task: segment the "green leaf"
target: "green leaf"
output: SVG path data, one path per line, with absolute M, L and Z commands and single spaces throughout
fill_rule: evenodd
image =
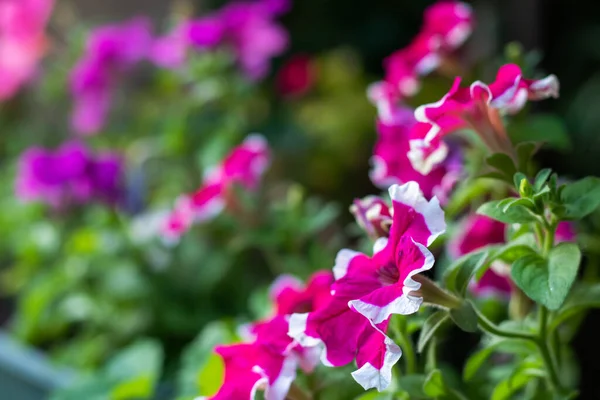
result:
M 181 366 L 177 376 L 177 387 L 179 396 L 185 396 L 210 395 L 216 392 L 221 381 L 222 363 L 219 357 L 215 355 L 213 350 L 216 345 L 232 342 L 234 339 L 231 331 L 227 325 L 222 322 L 215 322 L 206 326 L 191 344 L 185 349 L 182 357 Z
M 552 169 L 546 168 L 539 171 L 534 180 L 534 190 L 536 193 L 540 191 L 543 187 L 548 179 L 552 173 Z
M 511 124 L 508 131 L 513 143 L 526 141 L 533 142 L 544 142 L 550 147 L 557 150 L 568 150 L 571 146 L 570 139 L 565 125 L 561 118 L 552 114 L 537 114 L 528 117 L 525 121 Z
M 469 301 L 464 301 L 459 308 L 450 309 L 449 314 L 452 319 L 458 327 L 464 331 L 469 332 L 476 332 L 478 329 L 478 320 L 477 315 L 472 305 Z
M 513 399 L 515 394 L 534 378 L 541 378 L 545 377 L 545 372 L 541 368 L 539 360 L 535 359 L 533 360 L 527 360 L 518 366 L 510 376 L 499 383 L 495 388 L 491 396 L 491 400 L 506 400 Z
M 400 388 L 407 392 L 411 397 L 411 399 L 420 398 L 428 398 L 423 389 L 426 379 L 425 375 L 415 374 L 411 375 L 404 375 L 399 378 L 399 384 Z
M 494 352 L 520 354 L 529 354 L 536 351 L 536 347 L 531 343 L 513 339 L 497 339 L 474 353 L 467 359 L 463 372 L 463 377 L 466 382 L 473 379 L 478 371 L 483 367 L 487 360 Z
M 517 173 L 517 169 L 515 165 L 513 160 L 507 154 L 503 153 L 496 153 L 485 159 L 487 164 L 501 172 L 503 176 L 503 180 L 507 181 L 508 183 L 512 183 L 512 177 Z
M 477 270 L 483 266 L 486 262 L 489 251 L 483 250 L 474 253 L 470 253 L 462 257 L 450 266 L 447 271 L 446 286 L 452 291 L 463 296 L 464 296 L 469 283 Z
M 526 175 L 520 172 L 518 172 L 514 174 L 513 178 L 513 182 L 516 189 L 519 190 L 520 186 L 521 186 L 521 182 L 523 179 L 527 180 L 527 179 Z
M 506 199 L 502 200 L 488 202 L 481 205 L 477 211 L 478 214 L 487 216 L 498 221 L 511 224 L 514 223 L 526 223 L 536 221 L 534 214 L 521 204 L 517 203 L 511 203 L 516 199 Z
M 523 142 L 516 145 L 517 159 L 517 170 L 520 171 L 527 172 L 529 168 L 529 165 L 534 155 L 538 148 L 538 144 L 531 142 Z
M 430 372 L 426 378 L 423 387 L 423 392 L 428 396 L 433 397 L 437 397 L 447 394 L 447 389 L 445 383 L 444 383 L 442 374 L 440 370 L 437 369 Z
M 581 219 L 595 210 L 600 204 L 600 178 L 594 177 L 587 177 L 576 182 L 568 184 L 564 187 L 561 193 L 561 202 L 565 205 L 566 209 L 565 217 L 571 219 Z
M 112 390 L 112 397 L 117 400 L 136 398 L 148 398 L 153 394 L 155 386 L 160 376 L 163 359 L 163 354 L 161 346 L 158 342 L 151 340 L 144 340 L 135 343 L 118 354 L 107 364 L 105 372 L 108 377 L 120 381 Z
M 574 287 L 570 295 L 551 321 L 549 325 L 549 330 L 551 331 L 557 328 L 564 322 L 583 311 L 589 308 L 600 308 L 600 283 L 594 284 L 584 284 Z
M 547 260 L 538 255 L 530 254 L 521 258 L 514 263 L 511 269 L 511 275 L 517 286 L 523 290 L 528 297 L 552 310 L 557 310 L 563 304 L 576 277 L 581 258 L 580 249 L 574 243 L 561 243 L 550 251 Z
M 421 353 L 426 345 L 436 332 L 448 318 L 449 316 L 447 312 L 440 310 L 438 310 L 428 317 L 423 326 L 420 332 L 417 348 L 418 352 Z

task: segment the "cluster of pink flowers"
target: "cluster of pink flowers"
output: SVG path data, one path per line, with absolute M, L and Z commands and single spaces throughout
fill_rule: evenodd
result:
M 210 399 L 253 399 L 257 388 L 266 388 L 265 398 L 269 400 L 281 400 L 285 398 L 295 377 L 297 365 L 310 372 L 319 360 L 327 366 L 342 366 L 355 361 L 359 369 L 351 375 L 365 388 L 385 389 L 391 383 L 392 367 L 401 357 L 401 350 L 386 334 L 391 314 L 415 314 L 423 300 L 418 291 L 422 287 L 418 274 L 432 268 L 435 259 L 427 247 L 445 230 L 444 214 L 436 198 L 427 201 L 416 182 L 410 182 L 400 186 L 395 184 L 388 190 L 393 204 L 391 210 L 382 198 L 370 199 L 380 205 L 378 220 L 383 221 L 380 239 L 375 242 L 373 257 L 345 248 L 336 257 L 333 273 L 321 272 L 313 276 L 305 289 L 298 283 L 286 276 L 277 280 L 271 293 L 277 306 L 276 316 L 266 321 L 251 325 L 249 331 L 252 335 L 252 342 L 219 347 L 215 350 L 225 361 L 225 376 L 220 391 Z
M 77 133 L 88 135 L 97 133 L 102 129 L 111 104 L 111 99 L 120 77 L 147 56 L 148 50 L 152 42 L 149 21 L 144 18 L 136 18 L 121 24 L 104 26 L 93 31 L 88 38 L 84 55 L 78 62 L 71 73 L 71 90 L 75 100 L 74 108 L 72 116 L 72 126 Z
M 373 167 L 369 177 L 377 187 L 386 188 L 393 184 L 400 184 L 411 181 L 416 181 L 427 196 L 436 195 L 444 204 L 448 195 L 462 174 L 462 165 L 461 154 L 456 150 L 452 157 L 439 162 L 432 170 L 425 173 L 414 165 L 409 157 L 411 148 L 409 139 L 418 122 L 412 109 L 402 103 L 405 98 L 415 93 L 419 85 L 418 77 L 425 74 L 438 67 L 442 59 L 461 45 L 471 33 L 473 24 L 471 10 L 468 5 L 455 1 L 441 1 L 426 9 L 423 29 L 407 47 L 394 53 L 385 61 L 386 73 L 385 79 L 370 86 L 368 96 L 378 109 L 377 126 L 378 138 L 371 162 Z
M 267 142 L 262 136 L 255 134 L 247 137 L 242 144 L 233 149 L 225 158 L 221 164 L 207 171 L 201 187 L 192 194 L 180 196 L 177 200 L 174 208 L 164 221 L 162 228 L 162 236 L 169 241 L 173 241 L 177 239 L 191 227 L 194 222 L 202 222 L 210 219 L 219 214 L 226 205 L 233 185 L 239 185 L 248 190 L 256 190 L 263 174 L 270 162 L 270 154 Z
M 262 78 L 268 72 L 270 59 L 282 53 L 288 45 L 288 34 L 274 19 L 290 8 L 289 0 L 260 0 L 252 2 L 231 2 L 219 10 L 199 19 L 185 21 L 175 28 L 171 33 L 156 41 L 152 49 L 151 58 L 157 64 L 167 68 L 177 68 L 184 64 L 188 50 L 192 49 L 199 51 L 210 49 L 223 44 L 231 47 L 242 69 L 250 79 Z
M 38 63 L 44 54 L 48 45 L 45 33 L 45 29 L 53 7 L 54 0 L 2 0 L 0 4 L 0 74 L 2 78 L 0 82 L 0 101 L 4 100 L 13 96 L 21 86 L 35 75 Z
M 474 214 L 465 218 L 460 228 L 460 232 L 448 243 L 448 249 L 451 256 L 457 258 L 489 245 L 502 244 L 506 242 L 507 225 L 503 223 L 481 215 Z M 472 292 L 480 296 L 497 296 L 502 298 L 510 296 L 514 286 L 510 278 L 510 267 L 501 261 L 495 261 L 479 280 L 471 283 Z M 574 241 L 576 234 L 573 225 L 564 221 L 558 224 L 555 237 L 555 243 Z
M 512 145 L 504 127 L 502 115 L 513 114 L 521 110 L 528 100 L 540 100 L 552 97 L 558 97 L 559 85 L 557 79 L 553 74 L 539 80 L 523 79 L 520 67 L 513 64 L 506 64 L 499 69 L 495 81 L 489 84 L 477 81 L 465 88 L 460 87 L 461 79 L 457 77 L 449 92 L 437 102 L 420 106 L 415 111 L 416 124 L 409 133 L 410 149 L 408 156 L 414 168 L 423 174 L 428 174 L 448 157 L 448 147 L 443 139 L 448 135 L 461 129 L 473 129 L 492 151 L 506 153 L 512 155 Z
M 21 155 L 16 185 L 16 192 L 18 197 L 25 201 L 42 201 L 56 208 L 60 208 L 72 204 L 80 204 L 92 201 L 102 201 L 112 204 L 119 200 L 121 194 L 122 162 L 120 157 L 113 153 L 92 154 L 84 145 L 76 142 L 68 142 L 55 151 L 38 148 L 31 148 Z
M 424 23 L 422 29 L 408 46 L 395 52 L 384 61 L 384 65 L 386 73 L 384 80 L 371 86 L 370 90 L 373 99 L 377 99 L 378 105 L 384 106 L 415 94 L 419 88 L 419 77 L 427 74 L 436 69 L 444 59 L 464 43 L 472 31 L 473 27 L 472 11 L 469 5 L 458 1 L 449 1 L 443 0 L 429 7 L 424 13 Z
M 250 324 L 243 332 L 247 339 L 246 343 L 218 346 L 215 350 L 223 359 L 225 366 L 225 374 L 223 383 L 219 391 L 208 399 L 214 400 L 253 399 L 258 389 L 265 390 L 265 400 L 284 400 L 296 375 L 297 367 L 302 368 L 306 373 L 310 373 L 319 361 L 319 354 L 314 349 L 302 347 L 288 335 L 290 315 L 295 312 L 306 312 L 318 309 L 328 302 L 331 296 L 330 289 L 333 279 L 331 272 L 317 272 L 310 278 L 305 286 L 298 280 L 290 276 L 282 276 L 272 286 L 270 296 L 275 306 L 274 315 L 268 319 Z
M 462 174 L 462 157 L 457 147 L 452 157 L 448 157 L 443 163 L 436 166 L 428 175 L 424 175 L 420 172 L 414 169 L 408 155 L 410 149 L 409 142 L 409 134 L 417 123 L 412 109 L 402 106 L 397 106 L 389 118 L 378 118 L 376 125 L 378 136 L 371 161 L 372 167 L 370 178 L 375 185 L 381 188 L 387 188 L 393 184 L 400 184 L 411 181 L 416 181 L 419 185 L 427 197 L 434 195 L 444 204 L 450 192 Z

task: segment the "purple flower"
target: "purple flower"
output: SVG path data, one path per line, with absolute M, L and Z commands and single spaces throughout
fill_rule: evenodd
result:
M 288 34 L 274 19 L 288 10 L 290 5 L 289 0 L 264 0 L 251 2 L 232 2 L 216 12 L 202 18 L 183 22 L 170 33 L 154 42 L 150 56 L 154 63 L 165 68 L 179 68 L 184 64 L 187 52 L 191 49 L 201 51 L 214 48 L 220 45 L 225 45 L 231 47 L 242 69 L 250 79 L 259 79 L 268 73 L 270 60 L 284 51 L 288 43 Z
M 72 126 L 77 133 L 85 135 L 96 134 L 103 126 L 109 110 L 113 89 L 116 85 L 119 77 L 148 55 L 148 51 L 152 41 L 149 22 L 146 18 L 136 18 L 119 25 L 102 26 L 91 33 L 86 44 L 85 55 L 78 61 L 71 74 L 71 89 L 75 102 L 72 118 Z
M 64 144 L 55 151 L 39 148 L 31 148 L 23 153 L 19 161 L 19 169 L 16 181 L 16 196 L 25 201 L 43 201 L 56 208 L 71 204 L 81 204 L 89 202 L 95 199 L 109 203 L 115 203 L 120 196 L 121 188 L 122 163 L 118 156 L 110 153 L 94 156 L 80 143 L 70 142 Z

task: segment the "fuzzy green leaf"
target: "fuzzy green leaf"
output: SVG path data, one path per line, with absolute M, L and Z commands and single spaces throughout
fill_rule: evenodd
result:
M 448 318 L 448 314 L 444 311 L 439 310 L 430 315 L 424 324 L 419 336 L 417 348 L 419 353 L 422 352 L 426 345 L 436 332 Z
M 594 177 L 588 177 L 565 186 L 561 193 L 561 200 L 566 208 L 566 213 L 565 217 L 571 219 L 581 219 L 595 210 L 600 204 L 600 178 Z
M 547 260 L 536 254 L 526 255 L 515 262 L 511 269 L 511 275 L 515 283 L 533 300 L 544 305 L 552 310 L 557 310 L 563 304 L 576 277 L 581 257 L 580 249 L 574 243 L 561 243 L 550 251 Z

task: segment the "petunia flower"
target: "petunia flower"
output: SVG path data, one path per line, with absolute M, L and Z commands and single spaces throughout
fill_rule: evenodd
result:
M 0 77 L 0 101 L 10 98 L 18 91 L 20 87 L 28 81 L 35 75 L 38 64 L 48 47 L 45 31 L 46 25 L 50 17 L 54 2 L 53 0 L 2 0 L 0 4 Z
M 284 51 L 288 43 L 288 34 L 274 19 L 289 9 L 290 2 L 286 0 L 259 0 L 261 1 L 232 2 L 207 16 L 200 18 L 183 22 L 167 35 L 156 40 L 152 47 L 151 58 L 157 65 L 168 68 L 180 68 L 186 62 L 188 50 L 202 51 L 220 46 L 228 46 L 232 50 L 245 74 L 251 79 L 259 79 L 265 76 L 269 69 L 270 60 Z
M 219 391 L 208 399 L 215 400 L 228 399 L 253 400 L 258 390 L 264 390 L 266 400 L 284 400 L 295 377 L 297 368 L 301 367 L 305 372 L 311 372 L 318 360 L 313 349 L 300 347 L 288 334 L 289 327 L 288 322 L 289 314 L 296 312 L 306 312 L 318 309 L 331 298 L 330 287 L 333 280 L 332 273 L 323 271 L 314 274 L 305 285 L 291 276 L 282 276 L 272 286 L 270 294 L 274 303 L 275 315 L 267 320 L 251 324 L 248 329 L 250 340 L 246 343 L 218 346 L 215 350 L 223 359 L 225 366 L 225 376 Z
M 502 118 L 505 114 L 514 113 L 522 109 L 527 100 L 539 100 L 551 97 L 558 97 L 559 84 L 554 74 L 540 80 L 528 80 L 523 78 L 520 67 L 514 64 L 508 64 L 501 67 L 497 73 L 496 80 L 488 85 L 478 80 L 465 89 L 460 87 L 461 79 L 457 77 L 450 91 L 438 102 L 418 107 L 415 112 L 417 123 L 410 131 L 410 150 L 408 154 L 414 169 L 424 174 L 429 174 L 435 167 L 445 160 L 448 154 L 448 148 L 443 139 L 449 134 L 461 129 L 473 129 L 487 146 L 494 152 L 502 152 L 512 155 L 513 147 L 505 130 Z
M 461 224 L 459 233 L 448 242 L 448 249 L 451 256 L 456 259 L 486 246 L 505 243 L 507 226 L 503 223 L 482 215 L 474 214 L 467 217 Z M 510 278 L 510 266 L 500 261 L 495 261 L 479 280 L 471 282 L 470 289 L 478 296 L 493 296 L 503 298 L 509 297 L 513 289 L 513 284 Z M 571 223 L 565 221 L 558 224 L 555 239 L 555 243 L 574 241 L 576 233 Z
M 371 162 L 373 166 L 370 173 L 370 178 L 375 185 L 381 188 L 387 188 L 393 184 L 400 184 L 411 181 L 417 182 L 424 193 L 427 197 L 435 196 L 445 203 L 450 192 L 462 174 L 462 164 L 460 155 L 456 149 L 453 156 L 449 157 L 433 169 L 429 174 L 425 175 L 414 169 L 408 155 L 410 149 L 409 142 L 409 135 L 416 122 L 411 109 L 407 107 L 394 107 L 390 118 L 378 118 L 377 125 L 378 139 L 375 145 L 374 152 Z
M 43 201 L 57 208 L 73 204 L 83 204 L 97 199 L 111 204 L 116 202 L 121 194 L 122 163 L 120 157 L 111 153 L 93 155 L 81 143 L 71 142 L 65 144 L 55 151 L 51 151 L 40 148 L 32 148 L 23 153 L 19 161 L 19 169 L 16 184 L 16 193 L 19 198 L 25 201 Z
M 438 68 L 442 60 L 460 47 L 469 36 L 472 30 L 473 22 L 472 10 L 466 3 L 455 1 L 440 1 L 425 9 L 423 28 L 406 47 L 395 52 L 384 60 L 385 77 L 383 81 L 373 84 L 370 90 L 381 94 L 383 96 L 375 96 L 381 101 L 392 103 L 415 94 L 420 86 L 419 78 Z
M 389 204 L 382 198 L 378 196 L 368 196 L 362 199 L 355 199 L 350 208 L 351 213 L 353 214 L 358 225 L 365 230 L 368 235 L 373 239 L 377 239 L 380 237 L 387 237 L 392 223 L 392 217 Z
M 384 389 L 391 383 L 391 369 L 401 356 L 401 349 L 385 334 L 392 314 L 411 314 L 418 310 L 423 300 L 417 292 L 422 285 L 414 279 L 420 273 L 433 267 L 434 258 L 427 248 L 445 229 L 444 215 L 436 198 L 428 202 L 414 181 L 400 186 L 394 185 L 389 188 L 393 211 L 389 237 L 376 240 L 373 257 L 347 249 L 339 251 L 333 270 L 336 280 L 332 287 L 333 294 L 329 303 L 314 312 L 294 315 L 290 318 L 290 333 L 302 346 L 324 346 L 322 360 L 326 365 L 341 366 L 355 360 L 359 369 L 352 374 L 354 379 L 366 389 L 371 388 Z
M 135 18 L 122 24 L 105 26 L 97 29 L 90 34 L 86 43 L 85 54 L 77 63 L 71 73 L 71 91 L 75 101 L 71 122 L 74 130 L 79 134 L 88 135 L 94 134 L 101 130 L 107 118 L 114 89 L 119 82 L 119 78 L 147 56 L 151 42 L 151 35 L 149 21 L 144 18 Z
M 267 142 L 262 136 L 255 134 L 247 137 L 242 144 L 233 149 L 220 164 L 206 172 L 202 186 L 194 193 L 181 196 L 176 202 L 173 210 L 166 218 L 161 231 L 164 238 L 170 241 L 176 240 L 191 227 L 194 222 L 202 222 L 212 219 L 222 211 L 227 202 L 227 195 L 233 185 L 238 185 L 249 191 L 255 191 L 258 187 L 262 176 L 271 161 Z

